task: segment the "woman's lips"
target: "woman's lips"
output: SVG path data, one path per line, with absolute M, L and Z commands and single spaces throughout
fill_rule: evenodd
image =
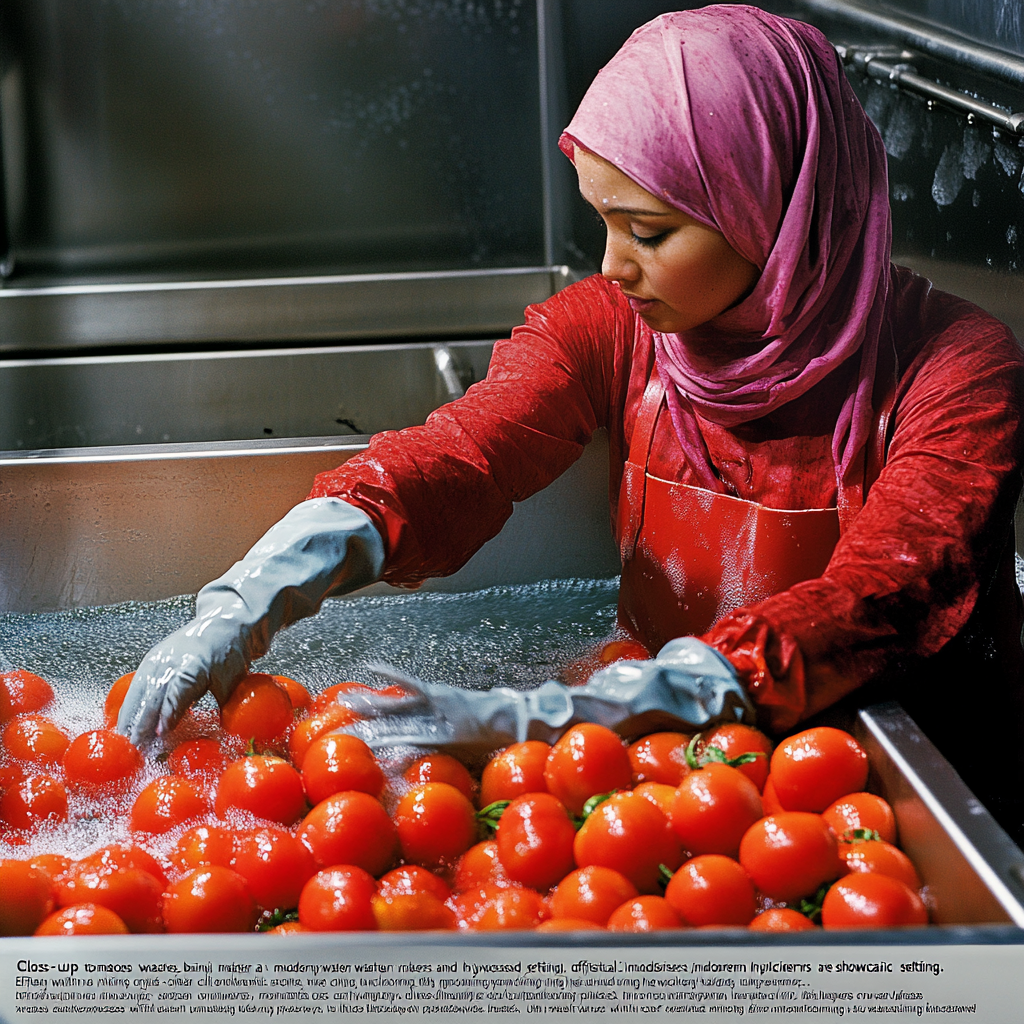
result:
M 630 296 L 626 296 L 633 311 L 641 315 L 652 310 L 657 304 L 657 299 L 644 299 Z

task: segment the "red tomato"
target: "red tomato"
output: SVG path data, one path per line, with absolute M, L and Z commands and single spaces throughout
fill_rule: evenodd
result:
M 387 697 L 400 698 L 406 696 L 407 692 L 403 687 L 396 685 L 391 685 L 379 688 L 372 687 L 362 683 L 351 681 L 345 681 L 329 686 L 321 693 L 314 697 L 311 706 L 312 712 L 317 715 L 333 706 L 339 706 L 339 700 L 343 701 L 345 694 L 356 692 L 371 693 Z
M 634 793 L 647 799 L 660 809 L 670 823 L 672 808 L 675 798 L 675 786 L 654 782 L 642 782 L 633 789 Z
M 258 915 L 256 906 L 242 877 L 230 869 L 211 865 L 197 868 L 169 886 L 163 908 L 163 914 L 166 930 L 172 933 L 186 933 L 249 932 L 255 928 Z
M 676 732 L 661 732 L 651 734 L 633 743 L 628 749 L 634 784 L 649 782 L 661 783 L 675 787 L 690 770 L 686 760 L 686 749 L 691 739 L 689 735 Z
M 605 930 L 603 927 L 587 920 L 570 918 L 561 918 L 542 921 L 534 930 L 543 933 L 554 932 L 567 932 Z
M 599 655 L 600 663 L 607 665 L 622 660 L 649 660 L 651 656 L 646 647 L 637 641 L 630 639 L 623 639 L 608 642 L 602 648 Z
M 32 935 L 54 908 L 53 881 L 48 872 L 25 860 L 5 859 L 0 861 L 0 890 L 3 894 L 0 904 L 0 936 L 21 936 Z
M 318 866 L 325 867 L 340 864 L 355 865 L 375 876 L 381 875 L 392 866 L 398 847 L 397 829 L 380 803 L 368 794 L 353 791 L 333 795 L 320 803 L 309 812 L 301 825 L 298 835 L 300 839 L 311 851 Z
M 822 904 L 822 924 L 825 929 L 842 928 L 880 928 L 927 925 L 928 921 L 927 909 L 918 894 L 898 879 L 875 873 L 854 873 L 842 878 L 829 889 Z
M 303 712 L 309 709 L 312 701 L 312 697 L 306 687 L 292 678 L 281 675 L 273 675 L 272 677 L 275 681 L 287 694 L 292 705 L 293 713 Z
M 868 770 L 868 756 L 854 738 L 844 731 L 828 727 L 818 727 L 800 733 L 781 742 L 771 757 L 771 773 L 776 794 L 782 806 L 790 811 L 822 812 L 832 803 L 845 795 L 863 790 L 867 780 Z
M 509 887 L 497 890 L 485 901 L 472 921 L 471 928 L 477 931 L 499 931 L 533 929 L 544 920 L 546 914 L 543 898 L 534 889 L 514 885 Z
M 753 919 L 749 926 L 749 930 L 760 932 L 795 932 L 811 930 L 817 930 L 818 926 L 798 911 L 788 908 L 770 908 Z
M 58 824 L 67 820 L 68 800 L 64 785 L 52 776 L 44 774 L 33 774 L 25 777 L 19 782 L 4 790 L 0 798 L 0 819 L 12 830 L 29 833 L 42 826 Z
M 266 934 L 285 934 L 308 933 L 310 930 L 297 921 L 287 921 L 267 930 Z
M 30 858 L 29 862 L 32 867 L 42 869 L 49 874 L 55 886 L 67 873 L 72 865 L 72 860 L 67 856 L 56 853 L 43 853 Z
M 92 794 L 120 794 L 126 792 L 143 766 L 142 753 L 125 737 L 110 730 L 95 730 L 84 733 L 72 740 L 65 753 L 63 760 L 66 781 L 70 787 Z
M 306 793 L 311 804 L 315 805 L 335 793 L 352 790 L 366 793 L 374 797 L 379 797 L 384 787 L 384 776 L 369 746 L 357 737 L 344 734 L 322 735 L 310 745 L 303 759 L 301 774 Z
M 298 906 L 300 924 L 312 931 L 365 931 L 378 929 L 372 902 L 376 887 L 374 880 L 367 872 L 356 866 L 342 865 L 320 871 L 306 882 L 301 893 Z
M 181 742 L 173 749 L 168 757 L 167 766 L 170 772 L 177 776 L 211 784 L 219 777 L 227 766 L 228 760 L 219 743 L 209 738 L 199 738 Z
M 762 806 L 764 815 L 768 816 L 783 812 L 785 810 L 779 802 L 770 773 L 766 780 L 762 793 Z
M 504 811 L 498 823 L 496 838 L 499 859 L 512 882 L 545 892 L 572 871 L 575 865 L 573 850 L 577 831 L 563 804 L 550 793 L 537 793 L 516 797 Z
M 762 804 L 757 788 L 749 778 L 734 768 L 721 764 L 711 763 L 685 777 L 677 788 L 671 815 L 672 825 L 683 848 L 693 854 L 717 853 L 734 857 L 745 831 L 762 816 Z
M 843 870 L 834 835 L 819 815 L 803 812 L 784 812 L 759 820 L 745 834 L 740 845 L 739 859 L 759 890 L 771 899 L 786 902 L 814 894 L 821 885 L 838 877 Z
M 456 915 L 457 927 L 463 930 L 473 930 L 484 909 L 495 896 L 509 886 L 484 885 L 458 892 L 451 900 L 450 904 Z M 514 888 L 526 891 L 524 887 L 514 886 Z
M 753 919 L 756 909 L 754 885 L 744 868 L 734 859 L 720 855 L 711 854 L 697 856 L 684 863 L 674 874 L 665 891 L 665 898 L 677 912 L 684 923 L 697 927 L 712 925 L 729 926 L 745 926 Z
M 292 763 L 298 768 L 302 767 L 305 755 L 313 742 L 321 736 L 339 729 L 356 721 L 360 716 L 351 710 L 338 704 L 331 704 L 296 725 L 289 740 L 289 751 Z
M 147 872 L 159 881 L 162 886 L 166 884 L 166 876 L 159 862 L 147 851 L 140 846 L 112 844 L 102 848 L 83 858 L 73 865 L 69 877 L 75 872 L 112 872 L 119 869 L 136 868 Z
M 548 791 L 544 774 L 551 746 L 540 741 L 527 741 L 511 745 L 494 756 L 484 769 L 481 779 L 479 805 L 484 808 L 495 801 L 512 800 L 527 793 L 539 793 Z
M 548 899 L 548 906 L 552 919 L 582 920 L 603 927 L 613 911 L 629 900 L 636 898 L 640 894 L 632 882 L 618 871 L 595 864 L 569 873 L 557 886 Z
M 580 815 L 587 800 L 593 796 L 631 787 L 632 769 L 626 746 L 614 732 L 600 725 L 585 723 L 573 727 L 559 739 L 549 754 L 544 772 L 547 790 L 563 802 L 570 812 Z
M 386 931 L 453 930 L 457 927 L 455 914 L 435 894 L 425 891 L 410 892 L 391 892 L 387 894 L 379 893 L 372 898 L 372 908 L 378 930 Z
M 452 864 L 476 841 L 477 829 L 474 809 L 468 799 L 456 788 L 445 783 L 428 783 L 415 787 L 401 799 L 394 813 L 394 819 L 404 859 L 409 862 L 433 869 Z
M 2 738 L 2 745 L 11 758 L 44 767 L 54 766 L 60 764 L 69 742 L 67 735 L 49 719 L 41 715 L 25 714 L 14 717 L 4 728 Z
M 464 853 L 457 863 L 454 876 L 453 888 L 455 892 L 462 892 L 481 888 L 485 886 L 504 887 L 512 884 L 499 858 L 497 842 L 493 840 L 488 840 L 476 844 Z
M 251 673 L 240 681 L 227 702 L 221 709 L 221 721 L 225 730 L 232 734 L 257 743 L 266 743 L 279 737 L 292 724 L 293 718 L 292 702 L 286 690 L 277 683 L 273 676 L 262 673 Z
M 27 671 L 19 669 L 0 673 L 0 726 L 18 714 L 36 712 L 45 709 L 52 701 L 54 697 L 53 691 L 49 684 L 39 676 Z
M 213 825 L 199 825 L 188 830 L 179 838 L 170 856 L 171 863 L 181 871 L 188 872 L 205 865 L 213 865 L 230 868 L 235 849 L 235 836 L 230 830 Z
M 660 868 L 662 864 L 673 871 L 682 861 L 682 851 L 665 815 L 650 800 L 631 792 L 616 794 L 596 807 L 576 835 L 574 845 L 575 862 L 580 867 L 597 865 L 618 871 L 632 882 L 641 894 L 659 892 Z
M 678 915 L 664 897 L 652 895 L 642 895 L 623 904 L 611 914 L 607 923 L 608 930 L 623 932 L 649 932 L 684 927 Z
M 104 907 L 93 904 L 85 903 L 66 907 L 55 912 L 45 919 L 34 932 L 35 936 L 68 936 L 122 934 L 128 934 L 128 928 L 114 912 Z
M 473 800 L 476 787 L 472 777 L 464 765 L 452 756 L 441 753 L 435 753 L 419 758 L 404 772 L 403 777 L 410 785 L 418 785 L 430 782 L 440 782 L 455 786 L 468 800 Z
M 727 759 L 732 760 L 747 754 L 756 755 L 754 760 L 738 767 L 757 787 L 759 791 L 763 790 L 769 771 L 769 765 L 773 749 L 771 740 L 758 729 L 739 723 L 723 723 L 704 734 L 698 743 L 696 752 L 698 759 L 706 758 L 710 748 L 718 748 Z
M 289 832 L 277 827 L 263 827 L 242 832 L 235 837 L 235 853 L 230 867 L 246 880 L 248 890 L 261 910 L 270 911 L 295 909 L 303 886 L 317 872 L 316 864 L 308 848 Z
M 163 884 L 149 872 L 136 867 L 113 865 L 101 866 L 80 862 L 70 871 L 58 888 L 58 905 L 65 907 L 86 903 L 107 908 L 122 920 L 129 931 L 136 933 L 155 933 L 163 931 L 162 905 L 163 901 Z
M 188 820 L 202 817 L 210 811 L 210 805 L 205 793 L 191 780 L 172 775 L 157 778 L 142 790 L 132 807 L 129 826 L 133 832 L 149 833 L 155 835 L 170 831 Z
M 887 875 L 898 879 L 915 891 L 921 887 L 921 882 L 915 867 L 907 856 L 895 846 L 883 840 L 874 840 L 850 844 L 840 843 L 839 853 L 848 872 L 872 872 Z
M 863 829 L 877 832 L 884 841 L 895 844 L 897 831 L 894 813 L 890 805 L 882 798 L 874 794 L 865 792 L 856 792 L 843 796 L 834 802 L 822 812 L 822 816 L 841 842 L 854 830 Z
M 451 892 L 444 880 L 419 865 L 406 865 L 389 871 L 378 880 L 378 892 L 382 895 L 387 896 L 406 893 L 429 892 L 443 902 L 450 897 Z
M 131 672 L 118 678 L 111 686 L 105 698 L 103 710 L 103 728 L 109 730 L 116 730 L 120 710 L 135 673 Z
M 256 755 L 236 760 L 227 767 L 218 782 L 215 800 L 215 811 L 223 819 L 231 808 L 245 810 L 261 818 L 289 826 L 301 818 L 307 805 L 301 777 L 293 767 L 281 758 Z

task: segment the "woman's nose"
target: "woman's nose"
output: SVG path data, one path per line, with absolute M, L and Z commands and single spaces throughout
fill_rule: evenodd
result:
M 610 230 L 607 237 L 601 271 L 603 276 L 608 280 L 616 282 L 635 282 L 640 277 L 640 270 L 630 251 L 614 237 Z

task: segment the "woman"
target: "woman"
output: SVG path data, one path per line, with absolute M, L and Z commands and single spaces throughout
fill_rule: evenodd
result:
M 816 29 L 751 8 L 728 6 L 666 15 L 638 30 L 597 78 L 559 144 L 575 164 L 582 194 L 605 223 L 609 237 L 601 273 L 528 310 L 525 325 L 496 347 L 487 379 L 419 427 L 376 436 L 366 452 L 316 480 L 312 494 L 225 576 L 200 592 L 196 621 L 154 649 L 143 663 L 121 716 L 136 736 L 174 722 L 187 702 L 210 687 L 221 700 L 279 627 L 315 611 L 322 599 L 378 578 L 406 587 L 456 570 L 505 523 L 513 506 L 563 473 L 599 426 L 610 432 L 613 519 L 623 559 L 620 623 L 654 655 L 672 637 L 703 637 L 615 678 L 672 677 L 657 699 L 703 701 L 715 689 L 710 715 L 735 714 L 748 697 L 767 729 L 784 732 L 864 686 L 897 693 L 944 747 L 963 718 L 965 682 L 984 678 L 986 707 L 998 706 L 1010 732 L 1021 722 L 1021 603 L 1013 575 L 1012 516 L 1020 485 L 1022 365 L 1014 338 L 1002 323 L 889 263 L 890 229 L 884 149 L 848 84 L 832 48 Z M 587 715 L 586 699 L 559 711 L 529 710 L 552 725 Z M 596 703 L 623 697 L 632 717 L 636 695 L 597 689 Z M 457 714 L 440 688 L 431 688 L 432 709 Z

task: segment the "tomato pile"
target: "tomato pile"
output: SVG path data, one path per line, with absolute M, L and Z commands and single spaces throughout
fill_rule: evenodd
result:
M 806 730 L 774 746 L 759 730 L 734 723 L 693 736 L 663 731 L 628 744 L 602 725 L 577 724 L 553 745 L 528 740 L 496 752 L 478 772 L 445 753 L 426 754 L 410 764 L 381 762 L 360 738 L 332 732 L 358 717 L 336 699 L 364 684 L 341 682 L 315 696 L 288 677 L 251 674 L 217 715 L 193 709 L 155 757 L 147 757 L 113 729 L 131 675 L 110 686 L 100 727 L 71 737 L 47 714 L 55 695 L 44 679 L 22 670 L 0 674 L 0 839 L 10 856 L 0 861 L 0 935 L 68 935 L 125 933 L 461 930 L 624 931 L 724 927 L 769 931 L 925 925 L 929 918 L 915 866 L 897 847 L 894 812 L 881 797 L 867 792 L 868 758 L 853 736 L 831 727 Z M 65 852 L 70 828 L 96 839 L 73 858 Z M 114 842 L 105 827 L 115 822 L 123 832 Z

